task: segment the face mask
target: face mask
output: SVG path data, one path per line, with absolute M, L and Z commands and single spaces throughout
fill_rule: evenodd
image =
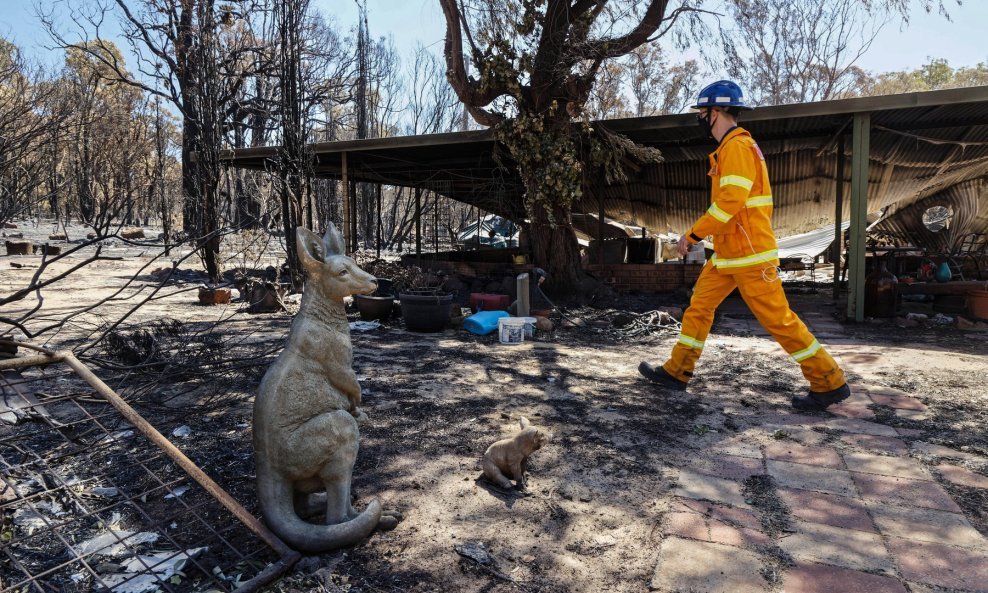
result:
M 703 117 L 699 112 L 696 117 L 698 125 L 701 129 L 703 136 L 715 139 L 712 132 L 712 117 L 713 111 L 709 111 L 707 117 Z

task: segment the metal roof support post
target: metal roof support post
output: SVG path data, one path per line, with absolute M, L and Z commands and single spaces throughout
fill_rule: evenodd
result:
M 415 187 L 415 229 L 416 237 L 415 241 L 416 247 L 416 257 L 420 259 L 422 246 L 421 241 L 421 215 L 422 207 L 421 203 L 422 191 L 422 187 Z
M 865 274 L 865 241 L 867 224 L 867 209 L 870 141 L 870 111 L 854 114 L 852 142 L 851 181 L 851 201 L 848 267 L 848 294 L 847 317 L 860 323 L 864 320 Z
M 604 262 L 604 231 L 605 224 L 604 220 L 605 214 L 604 198 L 603 193 L 603 183 L 598 180 L 595 184 L 595 191 L 597 199 L 598 211 L 598 233 L 597 240 L 598 244 L 597 263 L 602 266 Z
M 344 240 L 344 250 L 349 253 L 350 249 L 350 206 L 349 183 L 348 174 L 347 153 L 342 151 L 341 158 L 342 180 L 343 196 L 342 194 L 343 216 L 342 233 Z
M 832 259 L 834 272 L 833 285 L 833 298 L 835 302 L 839 299 L 840 291 L 841 265 L 841 258 L 843 254 L 843 238 L 842 223 L 845 177 L 845 134 L 841 131 L 838 141 L 836 176 L 835 235 L 835 241 Z
M 358 248 L 358 227 L 359 215 L 358 210 L 357 185 L 357 181 L 351 181 L 352 186 L 350 194 L 350 230 L 351 228 L 350 236 L 351 242 L 350 251 L 355 252 Z M 362 182 L 361 186 L 365 187 Z
M 376 186 L 376 257 L 380 258 L 381 254 L 381 245 L 383 230 L 383 225 L 381 209 L 382 207 L 382 188 L 380 182 Z

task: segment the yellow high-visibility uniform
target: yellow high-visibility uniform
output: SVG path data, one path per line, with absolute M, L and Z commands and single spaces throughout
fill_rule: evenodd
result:
M 715 152 L 710 155 L 711 205 L 686 234 L 691 245 L 712 234 L 714 255 L 706 264 L 696 284 L 690 305 L 684 314 L 681 333 L 669 359 L 662 367 L 671 375 L 682 382 L 690 379 L 713 321 L 716 308 L 737 287 L 743 299 L 762 325 L 800 366 L 813 392 L 825 392 L 840 388 L 846 383 L 844 374 L 837 363 L 820 345 L 804 324 L 791 310 L 776 271 L 779 262 L 776 240 L 771 226 L 772 196 L 768 173 L 763 154 L 747 131 L 738 126 L 726 134 Z

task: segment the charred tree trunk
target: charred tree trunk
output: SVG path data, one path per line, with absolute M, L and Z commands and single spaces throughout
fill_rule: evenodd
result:
M 556 207 L 552 213 L 555 223 L 548 222 L 548 212 L 544 211 L 538 213 L 530 226 L 530 237 L 533 262 L 536 266 L 544 268 L 550 274 L 547 282 L 554 290 L 571 290 L 579 286 L 582 276 L 579 246 L 576 235 L 571 223 L 569 210 Z
M 182 175 L 183 199 L 183 229 L 194 242 L 212 283 L 218 283 L 221 272 L 219 268 L 218 255 L 220 239 L 217 233 L 216 193 L 218 181 L 218 164 L 210 156 L 216 149 L 204 142 L 202 127 L 197 119 L 187 115 L 183 118 Z
M 306 190 L 309 186 L 304 178 L 307 166 L 306 143 L 307 137 L 302 108 L 303 93 L 302 62 L 302 28 L 305 14 L 308 8 L 308 0 L 285 0 L 279 6 L 278 21 L 280 49 L 281 91 L 281 112 L 283 143 L 281 158 L 280 195 L 287 261 L 292 289 L 301 293 L 303 273 L 294 238 L 308 202 Z

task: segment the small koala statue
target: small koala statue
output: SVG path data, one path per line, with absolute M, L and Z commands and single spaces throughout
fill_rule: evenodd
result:
M 525 478 L 529 456 L 551 440 L 552 435 L 543 429 L 532 426 L 527 418 L 521 416 L 520 421 L 521 430 L 513 437 L 497 441 L 488 447 L 482 459 L 482 468 L 484 477 L 494 484 L 506 489 L 512 489 L 512 484 L 509 477 L 517 481 L 517 489 L 524 490 L 526 485 Z

